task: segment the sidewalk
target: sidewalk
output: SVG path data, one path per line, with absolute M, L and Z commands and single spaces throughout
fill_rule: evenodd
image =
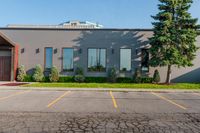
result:
M 161 92 L 165 93 L 172 92 L 176 92 L 191 93 L 200 92 L 200 90 L 190 90 L 184 89 L 186 90 L 170 89 L 138 89 L 122 88 L 62 88 L 56 87 L 58 88 L 51 87 L 53 88 L 49 87 L 28 87 L 12 86 L 0 86 L 0 91 L 3 90 L 26 90 L 43 91 L 109 91 L 126 92 Z

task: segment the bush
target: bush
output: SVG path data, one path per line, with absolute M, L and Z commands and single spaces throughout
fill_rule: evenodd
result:
M 123 77 L 119 77 L 121 78 L 117 78 L 117 83 L 131 83 L 132 81 L 132 79 L 131 78 Z
M 75 82 L 82 83 L 86 80 L 85 79 L 84 75 L 75 75 L 74 78 Z
M 57 69 L 54 65 L 51 69 L 51 71 L 49 77 L 50 82 L 57 82 L 59 79 L 59 74 Z
M 37 82 L 42 82 L 44 77 L 44 75 L 42 71 L 41 65 L 36 65 L 35 70 L 33 76 L 33 80 Z
M 86 77 L 85 80 L 86 83 L 106 83 L 107 82 L 107 78 L 105 77 Z
M 81 83 L 84 82 L 85 79 L 83 69 L 81 67 L 77 67 L 75 71 L 74 81 L 77 82 Z
M 81 67 L 77 67 L 75 70 L 75 75 L 84 75 L 83 69 Z
M 114 68 L 110 68 L 108 71 L 108 81 L 112 83 L 115 83 L 117 78 L 117 73 L 115 68 L 113 67 Z
M 152 83 L 153 82 L 153 78 L 151 77 L 141 77 L 141 83 Z
M 33 82 L 33 79 L 31 75 L 26 75 L 24 78 L 23 82 Z
M 136 83 L 141 83 L 141 73 L 140 69 L 136 68 L 135 71 L 133 78 L 133 82 Z
M 21 65 L 18 69 L 18 73 L 17 80 L 21 82 L 23 82 L 26 76 L 26 73 L 24 65 Z
M 65 76 L 67 77 L 60 77 L 58 82 L 65 83 L 63 82 L 67 82 L 70 83 L 71 81 L 71 83 L 74 82 L 74 77 L 70 76 Z
M 160 82 L 160 75 L 158 70 L 156 69 L 154 72 L 153 78 L 153 82 L 158 83 Z
M 50 80 L 48 76 L 47 76 L 43 77 L 42 83 L 43 82 L 50 82 Z

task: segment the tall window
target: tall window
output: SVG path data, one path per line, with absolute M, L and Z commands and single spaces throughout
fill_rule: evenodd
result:
M 88 71 L 100 71 L 98 72 L 106 71 L 106 49 L 88 49 Z
M 45 48 L 45 68 L 49 69 L 50 68 L 52 67 L 53 61 L 52 63 L 53 57 L 53 48 L 49 47 L 47 48 Z
M 74 56 L 73 58 L 74 51 L 73 48 L 63 48 L 63 70 L 66 71 L 73 71 L 74 67 L 73 66 L 74 62 L 73 64 L 73 60 Z
M 141 68 L 143 72 L 148 72 L 149 70 L 149 50 L 147 49 L 142 49 L 141 52 L 141 57 L 142 55 L 141 60 Z
M 131 49 L 120 49 L 120 71 L 130 71 L 131 69 Z

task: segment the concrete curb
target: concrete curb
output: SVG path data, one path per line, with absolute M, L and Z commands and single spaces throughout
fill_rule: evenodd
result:
M 184 89 L 186 90 L 170 89 L 138 89 L 140 88 L 136 89 L 122 88 L 58 88 L 42 87 L 27 87 L 11 86 L 0 86 L 0 91 L 3 90 L 26 90 L 43 91 L 108 91 L 125 92 L 164 92 L 162 93 L 174 92 L 191 93 L 197 93 L 195 92 L 199 93 L 200 91 L 200 90 L 190 90 Z

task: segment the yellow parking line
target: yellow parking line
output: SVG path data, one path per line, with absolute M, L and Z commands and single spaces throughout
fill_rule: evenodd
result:
M 13 94 L 9 95 L 5 97 L 1 97 L 0 100 L 4 100 L 9 98 L 12 97 L 26 93 L 31 92 L 31 90 L 28 91 L 18 92 L 17 92 Z
M 195 95 L 200 96 L 200 94 L 198 93 L 194 93 Z
M 64 93 L 64 94 L 57 98 L 47 105 L 48 109 L 49 108 L 59 101 L 71 91 L 68 91 Z
M 152 94 L 170 103 L 184 110 L 188 109 L 187 108 L 181 105 L 176 103 L 173 101 L 167 98 L 156 93 L 151 92 Z
M 112 99 L 114 107 L 117 108 L 118 108 L 117 103 L 113 94 L 111 90 L 110 93 L 110 95 Z

